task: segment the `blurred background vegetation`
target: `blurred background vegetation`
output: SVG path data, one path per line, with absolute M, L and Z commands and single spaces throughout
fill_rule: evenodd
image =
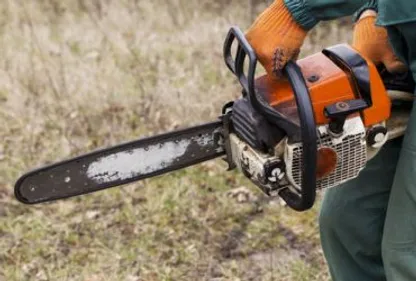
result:
M 153 179 L 77 198 L 38 206 L 23 206 L 13 198 L 13 184 L 20 175 L 29 169 L 101 147 L 216 119 L 224 103 L 239 96 L 240 88 L 223 63 L 222 46 L 226 33 L 232 24 L 245 30 L 268 3 L 264 1 L 186 0 L 153 1 L 131 0 L 2 0 L 0 7 L 0 280 L 136 281 L 199 280 L 328 280 L 327 268 L 320 249 L 317 220 L 318 205 L 311 211 L 299 214 L 264 196 L 238 173 L 225 171 L 225 164 L 217 160 Z M 351 21 L 347 20 L 322 23 L 308 37 L 301 55 L 306 56 L 332 44 L 351 41 Z

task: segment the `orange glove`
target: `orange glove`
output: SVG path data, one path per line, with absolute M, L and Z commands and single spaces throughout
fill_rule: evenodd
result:
M 369 13 L 364 13 L 354 26 L 353 42 L 352 46 L 360 52 L 365 57 L 373 61 L 376 65 L 383 64 L 389 72 L 393 73 L 398 72 L 403 72 L 407 70 L 407 67 L 395 56 L 388 40 L 388 35 L 386 29 L 376 25 L 376 15 L 374 11 Z
M 268 74 L 279 78 L 281 75 L 281 70 L 289 60 L 297 58 L 307 33 L 294 19 L 282 0 L 275 0 L 275 2 L 264 11 L 255 21 L 246 34 L 247 39 L 253 48 L 257 56 L 259 61 L 263 66 Z

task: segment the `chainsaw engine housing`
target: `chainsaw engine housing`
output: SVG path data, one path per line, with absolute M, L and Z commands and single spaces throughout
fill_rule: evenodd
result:
M 254 80 L 253 67 L 254 63 L 250 61 L 251 70 L 246 77 L 239 68 L 245 51 L 252 61 L 255 57 L 240 34 L 239 42 L 243 45 L 239 50 L 234 67 L 229 65 L 230 69 L 237 75 L 243 87 L 243 97 L 234 103 L 232 117 L 233 130 L 229 140 L 234 162 L 239 169 L 268 195 L 287 195 L 284 199 L 289 205 L 304 195 L 308 180 L 303 179 L 307 174 L 313 181 L 313 190 L 335 187 L 358 176 L 368 162 L 389 139 L 400 136 L 405 128 L 405 118 L 392 122 L 397 117 L 389 90 L 396 91 L 404 90 L 399 100 L 403 101 L 403 95 L 408 104 L 409 90 L 414 88 L 414 84 L 402 81 L 397 83 L 392 76 L 383 77 L 380 69 L 350 46 L 346 44 L 337 45 L 297 61 L 296 64 L 303 79 L 290 77 L 292 72 L 287 72 L 286 78 L 277 80 L 265 75 Z M 300 103 L 298 90 L 306 90 L 313 115 L 305 115 L 306 103 Z M 316 136 L 315 143 L 305 141 L 305 126 L 315 125 L 310 129 Z M 305 148 L 310 152 L 312 146 L 315 151 L 315 159 L 310 159 L 305 154 Z M 400 122 L 400 129 L 391 134 L 389 125 L 397 128 Z M 301 211 L 310 208 L 293 204 Z M 401 107 L 401 118 L 406 115 Z M 309 176 L 313 169 L 314 177 Z M 294 87 L 299 84 L 304 87 Z
M 363 57 L 351 47 L 347 45 L 338 45 L 302 59 L 297 62 L 305 79 L 310 95 L 316 123 L 318 157 L 316 187 L 318 189 L 334 187 L 339 185 L 358 176 L 368 160 L 372 158 L 388 139 L 388 134 L 386 122 L 391 116 L 391 110 L 392 104 L 382 79 L 375 65 Z M 293 90 L 287 80 L 271 80 L 267 75 L 256 79 L 257 90 L 276 110 L 294 122 L 298 124 L 298 109 L 295 103 Z M 297 189 L 301 189 L 303 160 L 302 162 L 303 146 L 301 141 L 289 137 L 285 138 L 284 151 L 275 151 L 276 155 L 284 159 L 287 181 Z M 320 151 L 332 151 L 333 159 L 325 154 Z

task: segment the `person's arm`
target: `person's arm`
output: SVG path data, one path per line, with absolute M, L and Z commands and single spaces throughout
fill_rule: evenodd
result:
M 321 21 L 332 20 L 347 16 L 355 15 L 355 18 L 358 18 L 362 11 L 370 9 L 377 11 L 378 0 L 283 0 L 286 6 L 292 15 L 296 22 L 306 30 L 310 30 Z

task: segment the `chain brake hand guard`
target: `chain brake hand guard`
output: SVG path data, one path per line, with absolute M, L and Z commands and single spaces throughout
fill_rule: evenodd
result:
M 311 208 L 314 204 L 316 197 L 316 178 L 317 146 L 316 123 L 308 88 L 298 65 L 294 61 L 289 61 L 283 70 L 283 74 L 287 77 L 293 90 L 297 105 L 300 122 L 300 128 L 296 128 L 295 124 L 290 121 L 277 111 L 266 101 L 261 96 L 256 93 L 255 79 L 255 75 L 257 63 L 257 56 L 242 32 L 238 27 L 232 27 L 229 32 L 224 45 L 224 59 L 227 66 L 230 70 L 238 79 L 243 89 L 243 96 L 249 100 L 255 110 L 267 117 L 269 122 L 284 130 L 289 137 L 294 134 L 300 129 L 302 142 L 304 148 L 303 155 L 302 184 L 299 194 L 288 188 L 281 190 L 279 194 L 282 199 L 293 209 L 297 211 L 305 211 Z M 232 55 L 232 46 L 235 41 L 238 42 L 235 60 Z M 248 56 L 248 69 L 246 74 L 244 71 L 244 63 Z

